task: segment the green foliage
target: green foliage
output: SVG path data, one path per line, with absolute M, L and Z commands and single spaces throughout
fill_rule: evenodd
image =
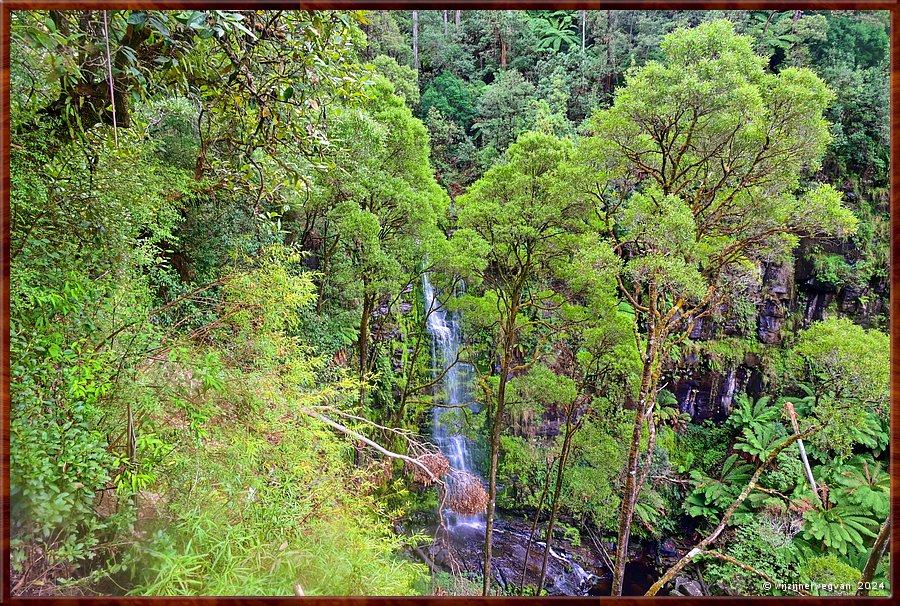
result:
M 732 537 L 721 551 L 740 562 L 745 563 L 768 575 L 775 580 L 796 578 L 796 568 L 797 550 L 792 542 L 790 531 L 780 519 L 762 513 L 759 517 L 737 527 Z M 704 576 L 710 586 L 715 586 L 725 593 L 735 595 L 756 596 L 793 595 L 789 592 L 783 592 L 777 587 L 764 587 L 763 580 L 759 577 L 730 563 L 711 558 L 705 558 Z
M 843 256 L 836 254 L 824 254 L 813 257 L 813 262 L 817 279 L 825 283 L 834 287 L 841 287 L 848 283 L 851 277 L 852 269 Z
M 752 466 L 739 460 L 737 454 L 731 454 L 725 460 L 720 471 L 715 478 L 708 477 L 696 470 L 691 473 L 693 489 L 685 502 L 685 507 L 688 514 L 695 517 L 702 517 L 714 522 L 735 500 L 752 475 L 753 470 Z
M 890 477 L 882 468 L 882 463 L 858 456 L 850 460 L 845 470 L 834 476 L 836 485 L 832 490 L 839 489 L 837 502 L 844 501 L 870 510 L 874 519 L 881 519 L 887 516 L 889 511 Z M 833 491 L 832 497 L 836 496 Z
M 484 88 L 478 99 L 477 108 L 478 119 L 472 127 L 476 132 L 483 147 L 502 153 L 523 132 L 531 125 L 531 119 L 527 111 L 529 100 L 534 94 L 534 86 L 522 77 L 518 71 L 508 70 L 499 74 L 494 82 Z
M 866 330 L 845 318 L 836 318 L 816 323 L 800 335 L 795 350 L 816 394 L 815 414 L 826 426 L 815 439 L 820 448 L 826 444 L 828 448 L 843 454 L 848 453 L 856 435 L 864 435 L 868 410 L 882 416 L 886 413 L 889 396 L 889 337 L 877 330 Z
M 366 57 L 373 58 L 383 54 L 396 60 L 398 64 L 407 66 L 412 65 L 412 50 L 407 39 L 401 31 L 396 13 L 389 11 L 365 11 L 363 15 L 363 30 L 366 35 Z
M 774 75 L 764 72 L 765 59 L 754 54 L 749 38 L 736 35 L 729 21 L 717 21 L 671 34 L 662 42 L 664 61 L 652 61 L 632 73 L 609 110 L 596 112 L 586 125 L 591 134 L 581 146 L 589 189 L 616 188 L 616 177 L 628 175 L 642 183 L 636 192 L 613 192 L 598 200 L 598 210 L 610 223 L 611 237 L 632 241 L 641 254 L 629 256 L 624 277 L 644 290 L 661 289 L 675 300 L 696 301 L 715 295 L 726 297 L 739 284 L 750 284 L 756 280 L 754 267 L 764 259 L 788 253 L 798 242 L 796 235 L 852 234 L 857 220 L 841 203 L 841 195 L 829 186 L 817 186 L 795 197 L 801 171 L 816 168 L 829 140 L 828 125 L 821 113 L 834 94 L 809 70 L 790 68 Z M 723 136 L 760 151 L 755 162 L 720 144 Z M 677 154 L 658 156 L 658 148 L 679 150 Z M 763 160 L 770 150 L 779 156 L 778 162 Z M 717 115 L 716 120 L 700 121 L 701 115 Z M 649 123 L 667 125 L 662 130 L 649 128 Z M 701 182 L 720 184 L 707 190 Z M 739 224 L 724 216 L 747 219 Z M 766 182 L 753 183 L 763 173 Z
M 380 74 L 389 80 L 395 87 L 396 94 L 402 98 L 410 108 L 415 108 L 419 103 L 420 99 L 418 73 L 414 70 L 406 65 L 402 65 L 392 58 L 384 55 L 377 55 L 373 61 L 373 63 Z
M 794 430 L 780 412 L 784 399 L 794 402 L 802 428 L 826 424 L 806 445 L 825 503 L 816 505 L 795 446 L 780 453 L 719 540 L 722 551 L 778 579 L 855 585 L 878 527 L 889 513 L 888 336 L 839 318 L 820 322 L 792 338 L 785 322 L 785 349 L 761 345 L 755 338 L 762 265 L 789 261 L 801 237 L 836 239 L 807 249 L 815 283 L 843 291 L 838 308 L 868 327 L 884 326 L 889 258 L 889 23 L 885 13 L 858 11 L 419 11 L 419 69 L 412 69 L 411 12 L 132 10 L 11 12 L 10 80 L 10 432 L 11 560 L 15 593 L 292 594 L 298 582 L 307 595 L 475 593 L 471 579 L 433 574 L 405 556 L 426 538 L 395 533 L 435 523 L 439 492 L 411 489 L 399 463 L 372 462 L 371 453 L 307 413 L 325 414 L 402 454 L 430 408 L 427 334 L 417 288 L 425 271 L 449 294 L 448 308 L 464 312 L 465 354 L 476 368 L 480 413 L 462 410 L 447 419 L 474 440 L 500 425 L 499 507 L 535 507 L 545 484 L 551 486 L 562 436 L 546 438 L 544 419 L 574 405 L 575 432 L 561 487 L 560 512 L 615 534 L 635 401 L 654 402 L 658 439 L 648 483 L 636 499 L 634 536 L 675 537 L 688 524 L 714 525 L 773 446 Z M 759 362 L 766 387 L 781 399 L 738 397 L 725 425 L 688 423 L 670 392 L 642 393 L 643 367 L 675 376 L 697 354 L 715 372 Z M 704 558 L 704 575 L 719 591 L 758 594 L 761 580 L 726 562 Z M 734 337 L 678 341 L 698 309 Z M 507 409 L 496 419 L 497 395 L 507 378 Z M 670 357 L 643 358 L 652 337 Z M 559 522 L 560 535 L 578 545 L 580 530 Z
M 579 530 L 575 527 L 569 525 L 562 522 L 557 522 L 557 527 L 561 533 L 563 539 L 569 542 L 576 547 L 581 545 L 581 536 Z
M 521 431 L 527 429 L 532 416 L 536 415 L 538 420 L 542 419 L 545 410 L 563 410 L 574 402 L 578 394 L 575 382 L 568 377 L 558 375 L 549 368 L 541 364 L 534 364 L 527 373 L 509 381 L 508 412 L 514 419 L 518 416 L 518 422 L 514 420 L 512 425 Z
M 524 506 L 536 507 L 539 501 L 541 491 L 547 478 L 549 456 L 546 450 L 532 444 L 522 437 L 503 435 L 500 441 L 501 455 L 497 471 L 498 482 L 503 483 L 504 489 L 498 496 L 498 504 L 511 509 L 518 509 Z
M 615 528 L 620 498 L 616 489 L 618 471 L 624 463 L 626 453 L 621 442 L 617 437 L 619 431 L 628 426 L 621 421 L 613 424 L 601 416 L 585 421 L 584 426 L 574 435 L 570 466 L 566 469 L 562 500 L 563 504 L 573 516 L 583 515 L 600 529 L 611 531 Z M 611 415 L 609 419 L 615 419 L 617 415 Z
M 403 543 L 376 517 L 363 476 L 341 476 L 347 446 L 323 428 L 301 422 L 278 422 L 291 406 L 287 402 L 281 411 L 267 411 L 255 421 L 266 428 L 265 433 L 248 431 L 249 427 L 218 426 L 205 443 L 219 445 L 185 449 L 173 462 L 167 483 L 171 492 L 166 503 L 172 517 L 125 557 L 136 584 L 130 592 L 139 595 L 292 595 L 297 582 L 307 595 L 409 595 L 423 575 L 423 566 L 399 559 L 393 554 Z M 357 485 L 357 495 L 344 488 L 347 482 Z M 196 469 L 207 470 L 202 478 L 195 477 Z M 191 487 L 189 494 L 179 487 Z
M 780 417 L 780 409 L 772 403 L 769 397 L 761 397 L 754 401 L 743 392 L 735 396 L 735 402 L 736 406 L 729 417 L 727 424 L 737 429 L 748 427 L 754 428 L 764 426 Z
M 732 433 L 727 427 L 719 427 L 710 421 L 705 421 L 702 425 L 688 424 L 683 432 L 674 434 L 674 445 L 669 450 L 668 455 L 670 461 L 678 472 L 685 473 L 693 469 L 706 474 L 712 473 L 713 469 L 719 462 L 724 460 L 728 447 L 728 443 Z
M 537 49 L 548 49 L 558 52 L 579 43 L 574 30 L 574 17 L 571 11 L 559 10 L 555 11 L 541 11 L 540 16 L 529 18 L 528 27 L 532 29 L 538 38 Z
M 837 505 L 828 509 L 814 509 L 804 514 L 805 521 L 803 535 L 808 540 L 813 539 L 820 542 L 825 547 L 836 551 L 843 555 L 847 555 L 849 550 L 859 551 L 865 548 L 866 538 L 876 537 L 877 522 L 870 518 L 868 510 L 859 506 L 847 504 Z
M 801 570 L 810 584 L 817 585 L 812 595 L 835 596 L 852 596 L 856 594 L 861 572 L 839 560 L 836 556 L 818 557 L 810 559 Z
M 461 79 L 451 73 L 443 72 L 433 79 L 424 90 L 422 94 L 420 107 L 421 115 L 427 116 L 431 108 L 435 108 L 448 118 L 464 129 L 468 128 L 476 113 L 475 105 L 477 95 L 475 91 Z
M 784 428 L 780 424 L 772 423 L 768 423 L 745 427 L 739 440 L 735 445 L 735 449 L 746 453 L 759 460 L 765 460 L 778 441 L 785 436 Z
M 466 134 L 465 129 L 456 122 L 447 118 L 440 110 L 433 106 L 428 111 L 425 121 L 431 143 L 431 157 L 434 162 L 441 181 L 445 186 L 458 185 L 468 185 L 474 178 L 475 147 L 470 137 Z

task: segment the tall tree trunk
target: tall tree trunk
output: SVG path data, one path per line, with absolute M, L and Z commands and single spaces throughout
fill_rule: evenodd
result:
M 507 65 L 507 43 L 505 38 L 501 32 L 500 37 L 501 59 L 501 69 L 506 69 Z
M 643 483 L 638 476 L 638 470 L 640 455 L 640 444 L 644 423 L 648 415 L 652 413 L 652 409 L 655 399 L 653 376 L 659 350 L 658 341 L 663 338 L 655 316 L 656 306 L 656 290 L 651 284 L 651 316 L 648 320 L 647 343 L 643 359 L 642 378 L 630 447 L 623 498 L 621 505 L 612 588 L 612 596 L 620 596 L 623 588 L 625 566 L 627 557 L 630 532 L 635 506 Z M 641 474 L 644 479 L 646 474 Z
M 359 401 L 360 407 L 364 407 L 366 398 L 365 377 L 368 367 L 368 331 L 370 319 L 374 306 L 374 295 L 366 294 L 364 296 L 358 344 L 359 362 L 359 372 L 360 386 Z
M 455 13 L 455 26 L 459 26 L 461 22 L 461 10 L 456 10 Z
M 607 94 L 611 91 L 613 72 L 612 47 L 613 32 L 612 29 L 612 18 L 611 11 L 607 10 L 607 17 L 606 46 L 607 54 L 607 81 L 605 87 L 605 91 Z
M 796 29 L 797 21 L 801 18 L 803 14 L 803 10 L 796 10 L 794 11 L 791 34 L 796 34 Z
M 553 533 L 559 506 L 559 499 L 564 478 L 564 474 L 574 429 L 572 423 L 575 407 L 575 402 L 573 402 L 566 419 L 566 427 L 563 444 L 562 444 L 557 476 L 551 506 L 551 512 L 545 539 L 545 547 L 539 580 L 537 593 L 538 597 L 543 589 L 547 564 L 553 537 Z
M 503 348 L 499 381 L 496 402 L 496 406 L 491 427 L 491 438 L 490 442 L 491 454 L 489 476 L 489 495 L 486 520 L 483 578 L 483 596 L 489 595 L 491 580 L 492 535 L 496 496 L 496 481 L 500 439 L 504 415 L 506 387 L 509 379 L 509 373 L 512 366 L 512 356 L 515 345 L 515 322 L 519 307 L 515 305 L 509 312 L 503 330 L 504 334 L 502 338 Z M 518 301 L 519 294 L 515 294 L 511 299 Z
M 443 10 L 443 17 L 444 35 L 445 40 L 448 36 L 449 10 Z
M 321 314 L 324 303 L 325 289 L 329 276 L 328 272 L 331 258 L 336 250 L 339 241 L 336 238 L 333 245 L 329 248 L 328 243 L 328 230 L 329 224 L 326 219 L 324 226 L 324 230 L 322 240 L 323 255 L 322 266 L 322 274 L 320 280 L 316 305 L 316 313 Z
M 412 14 L 413 32 L 412 30 L 413 42 L 414 68 L 417 69 L 419 68 L 418 29 L 418 11 L 413 10 Z
M 762 31 L 762 36 L 765 36 L 766 33 L 772 20 L 772 19 L 777 12 L 776 10 L 772 10 L 766 22 Z
M 884 523 L 874 544 L 861 576 L 856 596 L 868 596 L 870 591 L 870 585 L 889 539 L 891 531 L 891 520 L 890 514 Z
M 582 42 L 581 47 L 583 53 L 586 48 L 586 10 L 582 9 L 580 12 L 581 26 Z

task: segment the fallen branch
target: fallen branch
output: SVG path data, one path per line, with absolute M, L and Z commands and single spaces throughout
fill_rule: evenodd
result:
M 757 469 L 746 486 L 734 502 L 725 513 L 717 527 L 667 571 L 644 595 L 649 596 L 655 596 L 662 587 L 671 580 L 697 556 L 703 553 L 707 546 L 714 542 L 725 528 L 735 512 L 754 489 L 762 474 L 774 461 L 778 454 L 798 440 L 813 434 L 821 429 L 821 425 L 814 425 L 802 433 L 796 433 L 792 435 L 771 451 L 765 460 Z
M 353 438 L 366 444 L 387 457 L 401 460 L 418 467 L 423 470 L 428 477 L 435 483 L 444 487 L 444 482 L 434 475 L 430 469 L 418 459 L 390 451 L 386 449 L 372 440 L 353 430 L 337 422 L 307 408 L 301 408 L 302 411 L 341 432 Z

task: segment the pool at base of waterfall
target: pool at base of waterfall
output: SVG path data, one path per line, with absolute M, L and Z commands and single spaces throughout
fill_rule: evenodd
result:
M 523 568 L 525 586 L 534 589 L 538 584 L 544 553 L 543 531 L 547 527 L 542 523 L 531 547 L 526 568 L 525 554 L 531 523 L 507 514 L 498 513 L 494 522 L 492 558 L 492 573 L 495 583 L 507 593 L 516 593 L 523 582 Z M 553 542 L 547 560 L 545 587 L 547 594 L 554 596 L 597 596 L 610 594 L 611 576 L 597 550 L 584 544 L 577 546 L 557 537 Z M 428 551 L 435 564 L 448 571 L 457 570 L 474 578 L 482 576 L 484 561 L 484 525 L 458 523 L 450 530 L 431 529 L 436 541 Z M 642 549 L 627 566 L 623 595 L 643 595 L 660 574 Z

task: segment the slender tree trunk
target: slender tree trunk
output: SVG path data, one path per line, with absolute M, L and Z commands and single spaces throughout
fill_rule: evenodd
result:
M 137 466 L 137 439 L 132 406 L 130 402 L 127 405 L 127 446 L 128 456 L 131 466 L 131 473 L 135 473 Z M 137 505 L 137 491 L 131 491 L 130 498 L 132 505 Z
M 586 10 L 581 10 L 580 12 L 581 24 L 582 44 L 581 43 L 582 52 L 584 52 L 586 48 Z
M 802 440 L 797 440 L 798 445 L 802 462 L 811 488 L 819 504 L 822 502 L 820 497 L 818 487 L 816 483 L 810 466 L 805 448 Z M 794 408 L 792 403 L 788 401 L 785 405 L 790 417 L 793 428 L 795 433 L 800 433 L 799 427 Z
M 607 80 L 605 88 L 605 92 L 608 94 L 611 89 L 613 73 L 612 46 L 613 31 L 612 30 L 612 20 L 611 11 L 607 10 L 607 17 L 606 47 L 607 53 Z
M 796 32 L 796 27 L 797 21 L 801 18 L 803 14 L 803 10 L 796 10 L 794 11 L 791 34 L 795 34 Z
M 497 404 L 492 426 L 490 446 L 491 450 L 489 481 L 489 497 L 486 518 L 486 529 L 483 578 L 483 596 L 489 595 L 491 582 L 492 536 L 496 497 L 496 481 L 502 420 L 504 411 L 506 385 L 508 380 L 507 376 L 510 366 L 508 354 L 504 354 L 504 361 L 501 367 L 501 375 L 497 398 Z
M 117 124 L 116 115 L 116 102 L 114 88 L 114 81 L 112 71 L 112 63 L 109 42 L 108 19 L 108 11 L 103 10 L 106 57 L 107 63 L 109 85 L 110 105 L 112 116 L 112 120 L 114 133 L 115 147 L 118 148 Z
M 644 424 L 648 411 L 652 411 L 652 400 L 653 370 L 656 360 L 658 349 L 657 342 L 658 336 L 655 320 L 649 319 L 647 341 L 643 364 L 642 380 L 634 423 L 627 467 L 623 498 L 620 513 L 619 526 L 613 575 L 612 596 L 619 596 L 622 592 L 631 526 L 636 503 L 641 487 L 638 476 L 638 468 L 640 456 L 640 444 Z
M 858 596 L 868 596 L 870 592 L 870 585 L 882 556 L 889 540 L 891 531 L 891 519 L 889 514 L 881 529 L 872 549 L 861 576 L 859 584 L 859 588 L 856 594 Z
M 458 26 L 461 24 L 461 10 L 456 10 L 455 13 L 455 25 Z
M 445 40 L 448 36 L 449 11 L 447 10 L 443 10 L 443 17 L 444 35 Z
M 374 306 L 374 296 L 367 293 L 364 297 L 358 343 L 359 359 L 359 370 L 360 388 L 359 401 L 360 407 L 364 407 L 366 398 L 365 377 L 368 367 L 368 331 L 370 319 Z
M 512 356 L 515 345 L 515 322 L 519 307 L 515 304 L 512 309 L 508 310 L 508 317 L 505 323 L 502 340 L 503 348 L 499 381 L 494 417 L 491 426 L 491 438 L 490 442 L 491 454 L 489 476 L 489 497 L 486 518 L 486 530 L 484 556 L 483 581 L 483 596 L 489 595 L 491 580 L 492 536 L 496 497 L 496 481 L 500 440 L 504 415 L 506 387 L 509 379 L 509 373 L 512 366 Z M 511 299 L 518 301 L 518 292 Z
M 419 59 L 418 36 L 418 11 L 413 10 L 412 14 L 413 32 L 412 30 L 413 42 L 414 68 L 417 69 L 419 68 Z
M 334 244 L 329 248 L 327 239 L 328 237 L 328 222 L 326 219 L 324 227 L 324 231 L 322 239 L 323 254 L 322 267 L 322 274 L 320 280 L 316 305 L 316 313 L 321 314 L 324 303 L 325 288 L 328 280 L 328 270 L 331 258 L 337 246 L 338 242 L 337 239 Z
M 530 530 L 528 542 L 526 544 L 526 549 L 520 582 L 520 594 L 524 589 L 524 584 L 531 548 L 539 519 L 548 490 L 549 492 L 550 476 L 550 471 L 552 467 L 552 460 L 550 460 L 545 471 L 545 480 L 537 508 Z
M 543 590 L 548 559 L 550 552 L 553 536 L 553 532 L 559 507 L 559 499 L 564 478 L 565 469 L 574 431 L 572 423 L 575 407 L 574 401 L 571 408 L 568 412 L 566 422 L 566 430 L 561 450 L 561 454 L 558 467 L 558 471 L 552 499 L 551 512 L 545 539 L 545 546 L 538 586 L 537 595 L 540 595 Z
M 763 37 L 766 33 L 772 20 L 772 19 L 777 12 L 776 10 L 772 10 L 766 22 L 762 31 L 762 35 Z

